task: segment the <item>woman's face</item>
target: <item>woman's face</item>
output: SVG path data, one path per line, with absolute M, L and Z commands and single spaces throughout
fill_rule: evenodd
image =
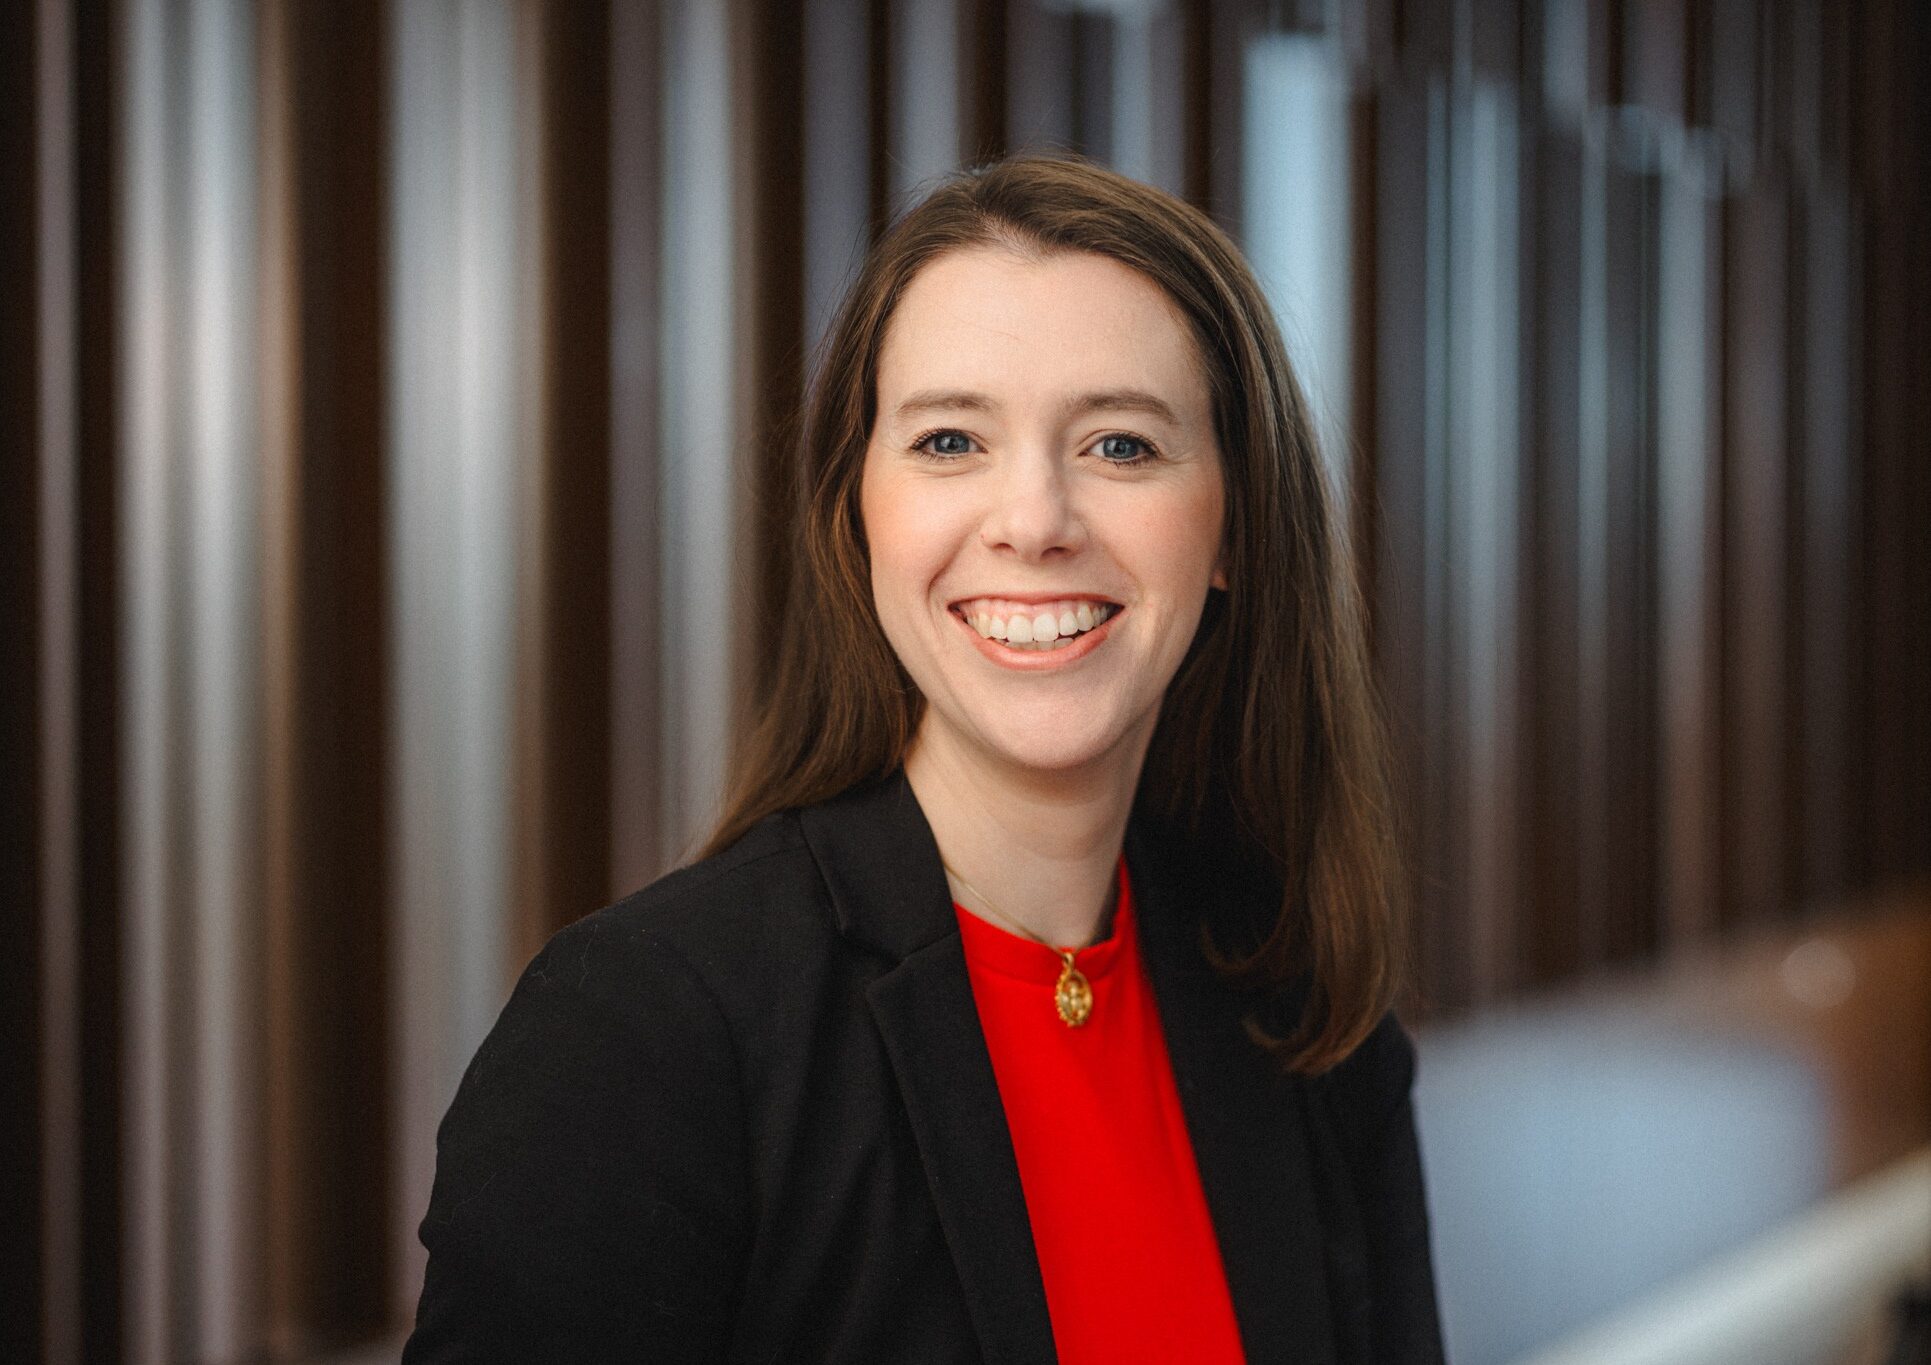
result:
M 901 297 L 881 346 L 876 416 L 862 474 L 861 502 L 877 610 L 891 645 L 928 702 L 919 737 L 1002 763 L 1062 771 L 1125 757 L 1137 768 L 1158 718 L 1160 700 L 1190 645 L 1210 586 L 1226 587 L 1219 564 L 1224 489 L 1207 385 L 1187 323 L 1157 284 L 1108 256 L 1067 252 L 1036 261 L 994 246 L 945 253 L 920 269 Z

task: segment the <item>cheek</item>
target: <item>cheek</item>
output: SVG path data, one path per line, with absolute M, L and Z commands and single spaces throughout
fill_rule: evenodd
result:
M 1134 540 L 1142 549 L 1149 570 L 1163 581 L 1190 591 L 1197 585 L 1204 589 L 1218 560 L 1223 533 L 1222 520 L 1223 508 L 1218 482 L 1209 486 L 1181 491 L 1139 519 Z
M 948 557 L 945 535 L 945 499 L 932 497 L 917 481 L 869 471 L 861 484 L 860 511 L 869 551 L 874 592 L 881 601 L 901 600 L 908 595 L 921 596 Z

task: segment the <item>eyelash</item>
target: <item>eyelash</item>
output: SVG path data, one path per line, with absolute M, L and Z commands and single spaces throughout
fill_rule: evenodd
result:
M 1125 431 L 1107 432 L 1095 439 L 1094 444 L 1118 438 L 1137 442 L 1145 452 L 1131 459 L 1123 460 L 1101 458 L 1101 462 L 1115 468 L 1133 468 L 1152 463 L 1162 457 L 1157 445 L 1147 438 Z M 918 457 L 933 463 L 951 463 L 964 457 L 960 454 L 940 454 L 926 449 L 925 444 L 938 435 L 947 434 L 967 435 L 955 428 L 935 428 L 921 435 L 910 443 L 910 451 Z

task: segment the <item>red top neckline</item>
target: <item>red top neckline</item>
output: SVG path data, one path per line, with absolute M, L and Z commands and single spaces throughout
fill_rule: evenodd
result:
M 970 955 L 981 966 L 1005 976 L 1052 986 L 1060 976 L 1064 964 L 1058 950 L 1012 931 L 954 902 L 955 910 Z M 1124 954 L 1124 946 L 1137 934 L 1125 861 L 1123 856 L 1118 863 L 1119 895 L 1109 937 L 1074 951 L 1074 966 L 1091 982 L 1108 976 Z
M 955 905 L 971 989 L 1008 1128 L 1059 1360 L 1066 1365 L 1107 1365 L 1124 1360 L 1186 1360 L 1192 1365 L 1240 1365 L 1244 1358 L 1240 1332 L 1164 1036 L 1122 858 L 1119 899 L 1109 939 L 1075 951 L 1075 962 L 1093 986 L 1091 1015 L 1074 1028 L 1057 1011 L 1054 987 L 1064 962 L 1048 947 Z

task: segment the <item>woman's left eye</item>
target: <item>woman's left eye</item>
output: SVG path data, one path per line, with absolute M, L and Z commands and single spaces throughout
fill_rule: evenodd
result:
M 963 432 L 947 429 L 940 429 L 925 434 L 912 442 L 910 448 L 913 452 L 926 458 L 943 461 L 955 459 L 970 452 L 969 450 L 950 446 L 952 442 L 962 442 L 969 446 L 972 439 Z M 934 448 L 935 443 L 946 443 L 947 448 L 941 449 Z
M 1157 451 L 1150 442 L 1143 438 L 1126 433 L 1112 433 L 1101 438 L 1095 444 L 1105 462 L 1118 466 L 1132 466 L 1147 462 L 1157 457 Z

